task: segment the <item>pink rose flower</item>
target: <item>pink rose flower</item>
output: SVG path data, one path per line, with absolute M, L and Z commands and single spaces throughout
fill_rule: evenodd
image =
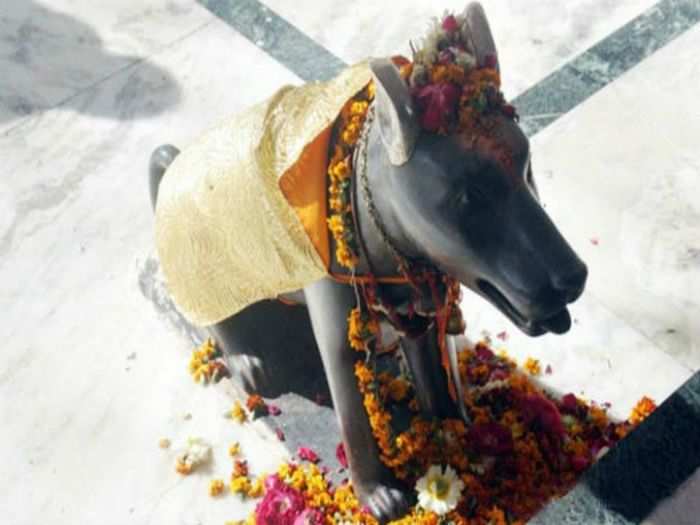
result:
M 316 453 L 311 449 L 307 447 L 298 447 L 297 454 L 300 459 L 314 463 L 317 463 L 320 459 Z
M 348 462 L 344 446 L 343 442 L 339 443 L 336 449 L 336 457 L 338 461 L 342 467 L 347 469 L 349 465 L 348 466 Z
M 483 423 L 473 425 L 470 430 L 468 435 L 477 452 L 489 455 L 502 455 L 512 452 L 514 445 L 512 435 L 508 428 L 498 423 Z
M 267 477 L 265 482 L 266 492 L 264 498 L 258 504 L 255 511 L 256 515 L 256 523 L 259 525 L 297 525 L 297 519 L 303 512 L 305 508 L 305 501 L 303 495 L 299 492 L 281 481 L 277 475 Z
M 456 19 L 454 15 L 450 15 L 444 18 L 442 23 L 442 27 L 446 32 L 450 33 L 456 31 L 458 28 L 458 24 Z
M 293 525 L 324 525 L 325 519 L 322 513 L 315 509 L 307 509 L 296 518 Z

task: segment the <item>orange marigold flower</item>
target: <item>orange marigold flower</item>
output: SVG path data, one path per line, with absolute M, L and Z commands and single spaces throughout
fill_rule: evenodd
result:
M 249 411 L 254 411 L 259 408 L 260 408 L 266 404 L 263 399 L 260 395 L 256 394 L 251 394 L 246 401 L 246 405 Z
M 340 181 L 347 179 L 351 172 L 350 163 L 349 157 L 344 159 L 333 164 L 330 170 L 333 177 L 336 177 Z M 353 131 L 353 133 L 357 133 L 357 131 Z
M 248 476 L 248 466 L 246 460 L 236 460 L 234 463 L 234 467 L 232 475 L 233 478 L 243 476 Z
M 629 418 L 629 422 L 636 425 L 640 423 L 654 411 L 657 407 L 655 403 L 650 397 L 644 396 L 634 407 L 631 414 Z
M 401 378 L 397 378 L 388 383 L 389 394 L 394 401 L 398 402 L 403 400 L 406 396 L 411 385 L 405 379 Z
M 176 464 L 176 472 L 183 475 L 189 475 L 192 471 L 193 468 L 192 465 L 187 463 L 183 461 L 178 460 Z

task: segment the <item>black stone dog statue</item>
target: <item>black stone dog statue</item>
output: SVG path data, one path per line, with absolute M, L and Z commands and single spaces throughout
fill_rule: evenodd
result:
M 388 60 L 374 60 L 371 65 L 376 87 L 375 116 L 367 135 L 367 178 L 374 206 L 392 245 L 407 259 L 429 263 L 492 303 L 521 330 L 531 336 L 569 331 L 571 320 L 566 306 L 582 295 L 588 270 L 556 228 L 540 204 L 532 173 L 529 142 L 514 120 L 499 116 L 494 133 L 476 143 L 459 136 L 419 133 L 411 107 L 411 96 L 396 67 Z M 353 366 L 358 354 L 349 347 L 347 315 L 357 304 L 353 287 L 327 277 L 287 297 L 307 307 L 315 341 L 321 356 L 348 457 L 352 482 L 359 499 L 382 521 L 401 516 L 408 509 L 408 497 L 381 461 L 357 385 Z M 447 375 L 441 366 L 434 328 L 418 339 L 402 338 L 400 348 L 412 372 L 422 411 L 443 417 L 456 414 L 457 409 L 447 392 Z M 238 370 L 249 391 L 264 391 L 266 371 L 271 364 L 260 362 L 250 332 L 262 329 L 250 323 L 257 303 L 245 311 L 210 327 L 211 335 L 232 359 L 232 369 Z M 376 276 L 396 275 L 396 260 L 370 213 L 368 199 L 358 198 L 354 212 L 367 252 L 357 267 L 358 275 L 368 272 L 368 257 Z M 150 172 L 151 195 L 155 205 L 159 181 L 179 150 L 171 146 L 160 146 L 152 156 Z M 399 308 L 411 299 L 411 290 L 406 285 L 381 285 L 380 293 Z M 512 154 L 513 163 L 508 171 L 494 159 L 495 151 L 506 147 Z M 338 274 L 345 270 L 337 265 L 334 269 Z M 425 303 L 432 303 L 426 290 Z

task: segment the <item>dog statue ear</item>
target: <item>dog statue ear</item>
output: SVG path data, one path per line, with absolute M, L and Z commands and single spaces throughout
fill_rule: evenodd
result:
M 464 14 L 469 34 L 474 48 L 476 61 L 479 67 L 490 66 L 500 71 L 497 52 L 494 40 L 483 8 L 479 2 L 471 2 L 466 8 Z
M 374 78 L 375 86 L 375 110 L 381 138 L 386 149 L 391 163 L 398 166 L 407 162 L 411 156 L 417 139 L 420 133 L 420 127 L 413 107 L 412 98 L 407 85 L 401 77 L 397 68 L 390 59 L 376 59 L 371 61 L 369 65 Z

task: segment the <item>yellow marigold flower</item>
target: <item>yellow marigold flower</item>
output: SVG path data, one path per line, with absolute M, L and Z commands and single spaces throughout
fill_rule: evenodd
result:
M 332 167 L 332 176 L 336 177 L 337 179 L 342 180 L 346 179 L 350 175 L 351 169 L 350 171 L 349 159 L 345 159 L 335 163 Z M 357 133 L 354 128 L 350 131 L 353 133 Z
M 350 107 L 350 111 L 351 115 L 359 115 L 364 116 L 368 109 L 368 102 L 364 101 L 353 101 Z
M 251 498 L 258 498 L 263 496 L 264 492 L 264 477 L 260 476 L 251 484 L 250 488 L 247 493 L 247 496 Z
M 294 488 L 298 490 L 303 490 L 304 486 L 305 488 L 306 481 L 303 470 L 297 469 L 292 473 L 290 482 L 289 484 Z
M 331 197 L 329 200 L 329 205 L 332 210 L 337 213 L 342 213 L 349 210 L 350 205 L 346 204 L 343 199 L 335 197 Z
M 341 215 L 332 215 L 327 221 L 330 230 L 334 236 L 338 237 L 343 235 L 345 228 L 343 218 Z
M 376 87 L 373 81 L 368 84 L 367 89 L 367 95 L 370 100 L 374 98 L 376 93 Z
M 210 481 L 209 488 L 209 494 L 212 498 L 220 495 L 224 492 L 225 485 L 224 481 L 219 479 L 215 479 Z
M 230 457 L 234 457 L 238 455 L 240 452 L 240 444 L 239 442 L 235 442 L 228 448 L 228 453 Z
M 251 484 L 249 478 L 245 476 L 233 477 L 230 483 L 230 489 L 233 494 L 238 494 L 247 495 L 251 488 Z
M 529 374 L 533 376 L 537 376 L 541 374 L 541 366 L 539 360 L 530 357 L 525 361 L 524 368 Z
M 240 402 L 239 401 L 235 401 L 233 406 L 230 412 L 230 418 L 240 423 L 244 423 L 247 419 L 247 415 Z
M 343 141 L 350 145 L 353 145 L 358 141 L 360 128 L 353 124 L 351 124 L 342 132 L 341 137 Z
M 288 463 L 284 463 L 279 467 L 277 472 L 280 478 L 280 479 L 285 480 L 290 477 L 293 472 L 295 469 L 293 466 Z

